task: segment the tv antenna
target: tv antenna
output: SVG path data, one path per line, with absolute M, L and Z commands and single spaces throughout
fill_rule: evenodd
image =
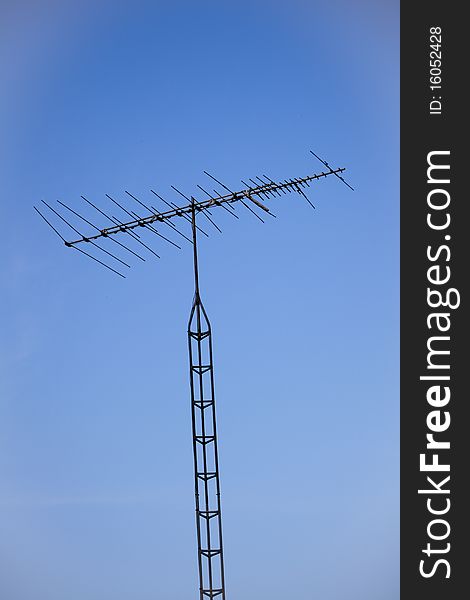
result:
M 66 246 L 87 256 L 118 276 L 124 278 L 123 267 L 130 268 L 128 261 L 132 258 L 145 261 L 142 248 L 157 258 L 161 258 L 141 237 L 138 232 L 146 229 L 165 242 L 177 248 L 182 248 L 175 240 L 184 240 L 193 246 L 194 294 L 188 325 L 189 371 L 193 449 L 197 542 L 198 550 L 199 599 L 212 598 L 226 599 L 222 533 L 219 468 L 216 421 L 214 375 L 211 325 L 201 299 L 197 242 L 198 233 L 208 237 L 207 233 L 198 223 L 197 216 L 202 215 L 212 227 L 222 232 L 213 218 L 212 210 L 219 207 L 239 219 L 234 206 L 241 205 L 260 221 L 265 223 L 261 215 L 275 217 L 265 201 L 292 192 L 299 194 L 311 207 L 315 208 L 305 192 L 312 183 L 332 175 L 339 179 L 352 190 L 342 175 L 344 168 L 333 168 L 311 150 L 310 152 L 328 169 L 319 173 L 276 182 L 265 175 L 242 183 L 245 187 L 240 191 L 234 191 L 208 172 L 204 172 L 218 189 L 207 190 L 200 186 L 196 186 L 205 196 L 201 199 L 187 196 L 172 185 L 171 188 L 187 202 L 181 206 L 170 202 L 152 189 L 152 202 L 144 202 L 126 190 L 126 199 L 132 200 L 149 214 L 142 216 L 106 193 L 106 198 L 126 216 L 120 219 L 102 209 L 83 195 L 82 200 L 108 221 L 108 227 L 99 227 L 90 220 L 63 202 L 56 201 L 61 208 L 55 208 L 43 200 L 43 204 L 59 223 L 67 225 L 78 237 L 69 241 L 48 218 L 35 206 L 35 210 L 60 238 Z M 62 209 L 74 217 L 74 222 L 86 223 L 89 233 L 84 234 L 64 216 Z M 100 245 L 111 241 L 114 250 L 124 250 L 126 254 L 119 256 Z M 152 203 L 156 197 L 167 209 L 161 212 Z M 174 224 L 190 223 L 190 231 L 185 233 Z M 92 248 L 101 251 L 100 258 L 87 251 Z M 102 254 L 115 262 L 104 262 Z M 169 228 L 163 234 L 160 226 Z M 123 244 L 122 238 L 134 246 Z M 178 236 L 171 239 L 168 235 Z

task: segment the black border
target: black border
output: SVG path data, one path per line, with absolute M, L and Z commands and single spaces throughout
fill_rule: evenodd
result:
M 463 184 L 467 169 L 464 130 L 469 127 L 464 106 L 469 69 L 465 67 L 465 52 L 468 36 L 468 26 L 457 2 L 401 3 L 401 128 L 401 191 L 401 364 L 401 532 L 401 579 L 400 592 L 402 600 L 448 600 L 466 597 L 467 593 L 467 543 L 468 520 L 464 512 L 470 509 L 467 493 L 467 459 L 470 455 L 470 425 L 466 418 L 469 397 L 466 387 L 468 320 L 465 316 L 469 272 L 466 257 L 470 255 L 466 242 L 467 234 L 466 216 L 470 198 Z M 452 527 L 447 541 L 451 544 L 449 553 L 445 555 L 451 566 L 450 577 L 446 579 L 446 569 L 441 565 L 431 578 L 423 578 L 419 571 L 420 560 L 427 557 L 422 551 L 428 541 L 426 528 L 432 517 L 426 508 L 426 496 L 418 494 L 418 489 L 425 487 L 427 477 L 419 470 L 419 455 L 426 451 L 426 416 L 431 408 L 425 399 L 429 382 L 420 381 L 420 376 L 426 374 L 428 329 L 425 319 L 430 311 L 426 298 L 428 259 L 425 252 L 428 245 L 435 247 L 442 243 L 443 232 L 432 231 L 427 224 L 427 153 L 434 150 L 450 150 L 450 185 L 445 186 L 451 195 L 451 225 L 445 233 L 451 235 L 450 248 L 451 287 L 457 288 L 462 296 L 459 309 L 451 310 L 450 351 L 451 400 L 448 406 L 452 422 L 444 437 L 452 444 L 447 456 L 450 461 L 450 491 L 451 507 L 446 517 Z M 432 94 L 429 88 L 429 36 L 431 27 L 440 27 L 442 31 L 442 115 L 430 115 L 428 109 Z M 436 473 L 437 481 L 442 474 Z

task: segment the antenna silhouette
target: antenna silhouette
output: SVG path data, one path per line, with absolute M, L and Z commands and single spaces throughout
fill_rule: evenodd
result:
M 193 245 L 194 295 L 188 325 L 189 372 L 192 428 L 199 585 L 199 599 L 220 597 L 225 600 L 225 585 L 218 450 L 217 439 L 214 374 L 211 325 L 201 299 L 199 277 L 198 234 L 209 237 L 205 227 L 222 232 L 214 219 L 214 210 L 219 207 L 239 219 L 234 207 L 241 205 L 260 221 L 265 222 L 261 215 L 275 217 L 266 201 L 294 192 L 307 201 L 310 207 L 315 208 L 304 191 L 314 182 L 332 175 L 338 178 L 352 190 L 342 175 L 344 168 L 331 169 L 330 164 L 311 152 L 328 170 L 317 174 L 276 182 L 265 175 L 251 179 L 249 184 L 242 180 L 243 190 L 234 191 L 208 172 L 203 173 L 222 190 L 208 191 L 201 186 L 197 186 L 206 198 L 198 200 L 193 196 L 188 196 L 175 187 L 170 187 L 187 202 L 181 206 L 168 201 L 154 190 L 149 190 L 166 208 L 162 211 L 127 191 L 126 196 L 147 213 L 141 216 L 129 206 L 106 194 L 108 201 L 119 210 L 120 218 L 108 213 L 83 195 L 81 200 L 107 220 L 106 227 L 98 227 L 92 220 L 58 200 L 58 205 L 90 228 L 86 236 L 55 208 L 43 200 L 43 204 L 59 221 L 75 233 L 75 239 L 68 240 L 39 208 L 33 207 L 67 247 L 78 251 L 123 279 L 122 267 L 129 268 L 132 257 L 145 262 L 144 251 L 150 252 L 157 260 L 161 256 L 141 238 L 145 230 L 153 233 L 152 237 L 181 250 L 181 246 L 168 236 L 176 233 L 181 244 L 183 239 Z M 180 224 L 190 223 L 188 235 L 179 229 Z M 114 254 L 119 248 L 125 251 L 124 259 Z M 86 250 L 97 249 L 101 252 L 98 258 Z M 200 214 L 205 220 L 202 226 L 196 221 Z M 112 242 L 112 252 L 103 246 Z M 111 265 L 103 260 L 112 259 Z

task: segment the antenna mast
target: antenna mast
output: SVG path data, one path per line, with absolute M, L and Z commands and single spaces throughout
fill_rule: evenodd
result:
M 216 423 L 214 375 L 211 326 L 200 297 L 199 284 L 195 201 L 192 197 L 192 225 L 195 290 L 188 326 L 188 336 L 193 445 L 196 518 L 198 553 L 199 591 L 201 600 L 205 597 L 213 598 L 220 595 L 225 600 L 225 586 L 222 533 L 220 491 Z

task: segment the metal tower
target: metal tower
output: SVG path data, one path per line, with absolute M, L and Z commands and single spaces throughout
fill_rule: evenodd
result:
M 198 565 L 201 600 L 204 596 L 212 598 L 220 595 L 225 600 L 225 585 L 222 534 L 220 492 L 215 405 L 215 394 L 211 327 L 200 297 L 196 230 L 195 201 L 192 197 L 192 222 L 193 256 L 195 287 L 194 298 L 188 325 L 188 335 L 193 445 L 195 488 L 196 523 L 198 550 Z
M 132 199 L 148 212 L 147 217 L 139 215 L 108 195 L 107 199 L 126 214 L 127 219 L 123 221 L 107 213 L 83 196 L 85 202 L 112 224 L 104 228 L 97 227 L 92 221 L 59 200 L 58 204 L 92 229 L 92 233 L 84 235 L 57 210 L 43 200 L 45 206 L 80 237 L 69 242 L 38 208 L 34 207 L 37 212 L 62 240 L 67 247 L 77 250 L 120 277 L 125 277 L 118 269 L 123 267 L 131 268 L 127 262 L 100 245 L 109 241 L 141 261 L 146 259 L 136 251 L 141 246 L 156 257 L 161 258 L 149 245 L 142 240 L 138 230 L 148 230 L 162 240 L 180 249 L 179 245 L 156 229 L 161 225 L 168 226 L 173 234 L 177 234 L 192 244 L 195 291 L 188 324 L 189 369 L 193 447 L 196 524 L 198 552 L 199 600 L 218 597 L 225 600 L 225 584 L 218 452 L 216 422 L 214 374 L 211 326 L 200 296 L 197 239 L 197 232 L 209 236 L 197 223 L 197 215 L 201 213 L 220 233 L 220 229 L 213 219 L 211 210 L 219 206 L 238 219 L 233 205 L 240 203 L 262 222 L 256 208 L 271 216 L 275 216 L 264 202 L 282 194 L 297 192 L 315 209 L 304 190 L 313 182 L 333 174 L 352 190 L 342 176 L 344 168 L 334 168 L 310 151 L 329 170 L 303 177 L 276 182 L 266 176 L 250 179 L 251 185 L 241 180 L 245 187 L 240 191 L 233 191 L 209 173 L 203 172 L 225 190 L 221 193 L 214 189 L 215 196 L 198 185 L 199 190 L 209 198 L 197 201 L 194 196 L 188 197 L 172 185 L 173 190 L 189 202 L 182 207 L 169 202 L 153 190 L 152 194 L 163 202 L 169 210 L 161 212 L 126 191 L 127 197 Z M 115 261 L 111 266 L 85 250 L 83 246 L 96 248 Z M 173 224 L 177 220 L 190 222 L 191 228 L 188 236 Z M 132 248 L 119 241 L 125 236 L 140 246 Z

